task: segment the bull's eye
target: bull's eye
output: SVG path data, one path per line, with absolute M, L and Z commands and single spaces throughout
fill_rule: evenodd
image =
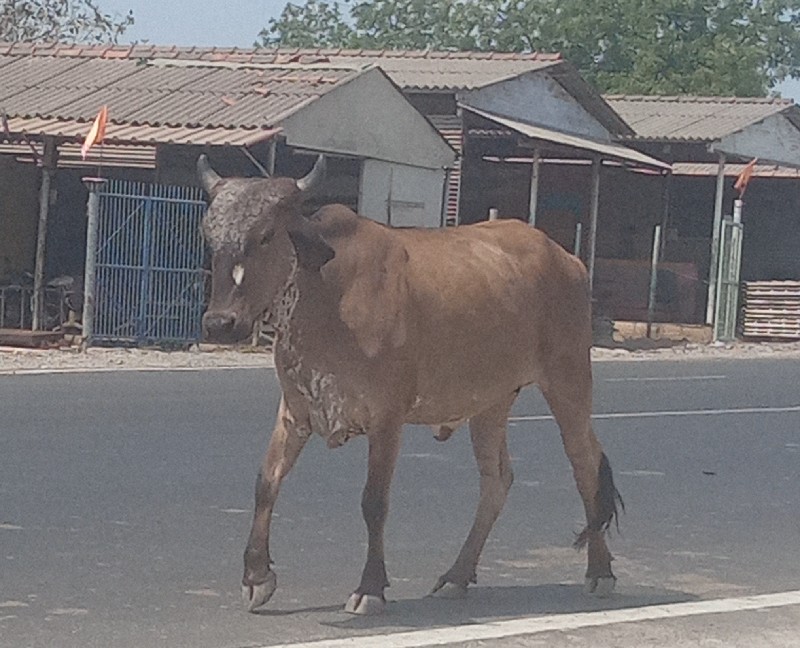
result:
M 236 286 L 240 286 L 242 284 L 244 277 L 244 267 L 240 264 L 236 264 L 232 271 L 232 277 Z

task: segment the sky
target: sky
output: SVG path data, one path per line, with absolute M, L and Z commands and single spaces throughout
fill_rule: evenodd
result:
M 266 26 L 270 18 L 278 16 L 288 0 L 99 0 L 98 4 L 101 10 L 107 13 L 125 15 L 130 9 L 134 12 L 135 24 L 126 31 L 119 42 L 144 41 L 158 45 L 252 47 L 261 29 Z M 299 3 L 303 0 L 294 0 Z
M 130 10 L 134 11 L 135 24 L 125 32 L 120 42 L 144 41 L 157 45 L 241 47 L 252 47 L 261 29 L 266 26 L 270 18 L 278 16 L 288 0 L 99 0 L 100 9 L 108 13 L 117 13 L 123 15 Z M 800 80 L 792 80 L 776 88 L 784 96 L 800 104 Z M 304 0 L 295 0 L 299 5 Z

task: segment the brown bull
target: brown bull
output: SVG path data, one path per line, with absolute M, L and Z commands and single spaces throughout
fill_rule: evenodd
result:
M 360 583 L 344 609 L 363 615 L 382 611 L 388 582 L 384 564 L 384 531 L 390 486 L 405 423 L 434 425 L 442 441 L 467 420 L 480 475 L 480 496 L 474 524 L 453 566 L 438 579 L 433 592 L 459 596 L 476 577 L 476 566 L 488 535 L 505 502 L 513 478 L 506 440 L 507 416 L 521 387 L 539 385 L 561 430 L 563 441 L 585 509 L 587 524 L 576 544 L 588 544 L 587 589 L 599 593 L 613 590 L 615 579 L 603 534 L 616 515 L 619 496 L 613 483 L 611 468 L 591 427 L 592 399 L 590 305 L 587 277 L 583 264 L 539 231 L 515 220 L 496 221 L 444 230 L 393 229 L 359 216 L 341 205 L 325 206 L 309 218 L 301 214 L 302 195 L 324 174 L 324 159 L 302 180 L 220 178 L 201 156 L 197 169 L 211 201 L 203 231 L 213 251 L 211 302 L 203 320 L 207 338 L 230 342 L 250 335 L 254 324 L 266 316 L 276 330 L 275 363 L 283 394 L 275 426 L 257 481 L 254 520 L 244 556 L 243 596 L 250 611 L 266 602 L 277 588 L 268 548 L 271 515 L 280 486 L 309 438 L 316 432 L 335 448 L 356 435 L 366 435 L 369 446 L 368 476 L 361 503 L 368 534 L 367 558 Z

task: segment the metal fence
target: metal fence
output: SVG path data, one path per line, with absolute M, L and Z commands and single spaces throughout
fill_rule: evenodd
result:
M 19 329 L 29 329 L 32 325 L 32 305 L 34 290 L 32 285 L 9 284 L 0 286 L 0 328 Z M 43 326 L 44 330 L 53 330 L 58 328 L 68 321 L 69 301 L 70 292 L 65 286 L 48 286 L 43 289 L 44 301 Z
M 733 218 L 725 217 L 721 223 L 720 242 L 720 250 L 718 258 L 718 267 L 715 310 L 713 335 L 715 340 L 724 341 L 731 341 L 736 338 L 739 309 L 740 275 L 742 254 L 743 228 L 740 217 L 734 216 Z
M 112 180 L 101 190 L 96 259 L 95 317 L 92 339 L 96 341 L 126 342 L 140 344 L 191 343 L 200 340 L 204 295 L 205 272 L 203 268 L 204 248 L 200 227 L 206 204 L 199 189 Z

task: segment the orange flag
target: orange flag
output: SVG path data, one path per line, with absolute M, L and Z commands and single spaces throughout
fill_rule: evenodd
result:
M 733 187 L 740 193 L 740 197 L 744 195 L 747 185 L 754 171 L 757 160 L 757 158 L 755 158 L 749 162 L 738 176 L 736 181 Z
M 102 143 L 105 136 L 106 125 L 108 114 L 107 106 L 104 105 L 100 110 L 81 148 L 82 159 L 86 159 L 89 149 L 95 144 Z

